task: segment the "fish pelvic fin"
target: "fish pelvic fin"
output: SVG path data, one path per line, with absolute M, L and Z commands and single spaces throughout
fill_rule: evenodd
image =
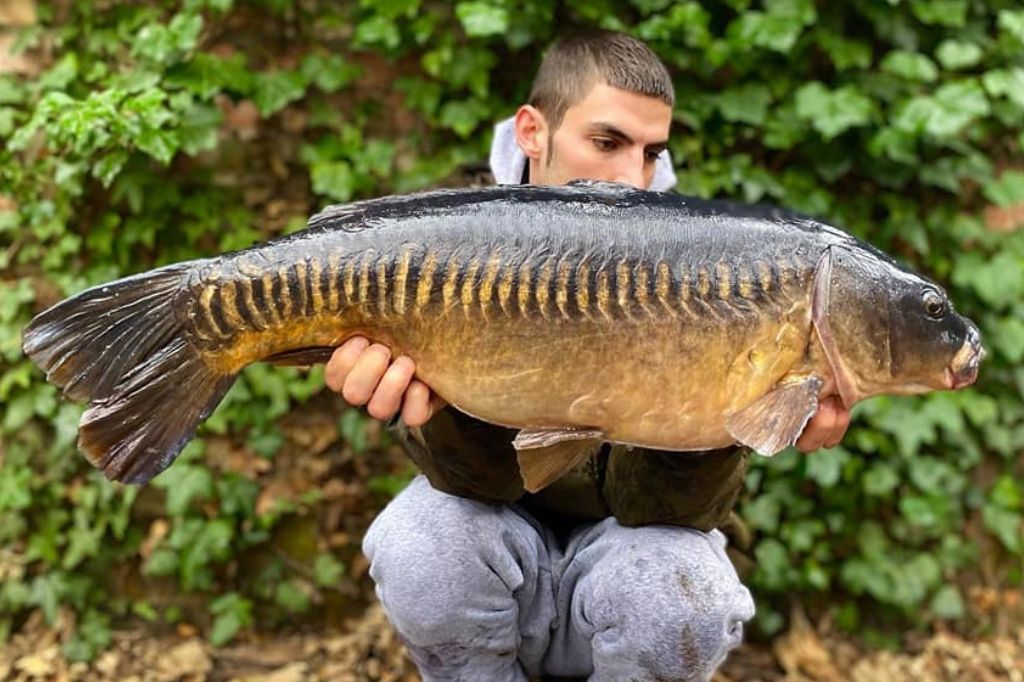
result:
M 761 455 L 772 456 L 795 443 L 810 419 L 818 409 L 818 396 L 824 384 L 819 376 L 810 376 L 799 381 L 780 385 L 750 405 L 730 415 L 726 422 L 727 430 L 736 441 L 753 449 Z
M 604 433 L 595 429 L 552 428 L 554 429 L 525 429 L 519 432 L 513 441 L 525 489 L 534 494 L 560 478 L 600 448 Z
M 194 434 L 199 423 L 212 412 L 236 378 L 210 370 L 199 351 L 189 342 L 176 312 L 177 295 L 195 264 L 183 262 L 92 288 L 59 303 L 35 317 L 23 332 L 23 351 L 68 398 L 89 403 L 79 423 L 78 446 L 88 460 L 111 480 L 139 484 L 147 482 L 170 464 Z

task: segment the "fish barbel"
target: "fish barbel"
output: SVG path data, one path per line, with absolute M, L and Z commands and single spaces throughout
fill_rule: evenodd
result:
M 415 360 L 417 377 L 458 409 L 486 421 L 521 429 L 515 442 L 527 489 L 540 489 L 603 441 L 671 450 L 705 450 L 742 442 L 769 456 L 793 443 L 825 394 L 839 394 L 846 405 L 879 393 L 908 394 L 971 384 L 984 354 L 976 326 L 956 313 L 942 289 L 841 230 L 803 217 L 725 202 L 706 201 L 587 181 L 560 187 L 518 186 L 423 192 L 331 207 L 310 219 L 306 230 L 234 253 L 167 266 L 83 291 L 38 315 L 24 331 L 23 350 L 69 398 L 90 403 L 80 422 L 79 449 L 111 479 L 142 484 L 167 467 L 248 363 L 264 360 L 295 365 L 323 361 L 347 338 L 361 334 Z

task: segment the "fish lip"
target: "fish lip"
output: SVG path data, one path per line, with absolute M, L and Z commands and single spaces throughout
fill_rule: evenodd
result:
M 973 384 L 978 376 L 980 363 L 987 353 L 980 342 L 980 338 L 975 331 L 965 342 L 962 348 L 958 351 L 945 371 L 945 382 L 950 389 L 955 390 Z

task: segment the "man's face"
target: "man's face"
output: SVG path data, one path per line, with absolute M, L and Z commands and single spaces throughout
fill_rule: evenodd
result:
M 657 98 L 640 95 L 599 83 L 594 86 L 583 100 L 568 108 L 559 127 L 552 136 L 545 123 L 536 138 L 536 155 L 531 158 L 530 177 L 531 183 L 557 185 L 580 179 L 604 180 L 625 183 L 641 189 L 648 188 L 654 176 L 656 157 L 667 146 L 672 112 L 671 107 Z

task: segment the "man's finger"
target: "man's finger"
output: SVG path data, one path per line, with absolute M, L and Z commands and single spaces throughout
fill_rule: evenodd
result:
M 378 384 L 367 406 L 368 413 L 375 418 L 385 420 L 389 419 L 397 413 L 402 405 L 403 397 L 415 372 L 415 364 L 412 359 L 406 356 L 401 356 L 393 361 Z
M 831 434 L 825 442 L 825 447 L 835 447 L 841 442 L 845 435 L 850 423 L 850 411 L 844 407 L 836 405 L 836 422 Z
M 357 336 L 349 339 L 335 350 L 325 367 L 325 383 L 333 392 L 341 392 L 347 377 L 357 360 L 370 344 L 365 337 Z
M 356 406 L 362 406 L 368 402 L 381 379 L 384 375 L 390 361 L 391 353 L 387 347 L 380 344 L 372 344 L 361 354 L 347 376 L 342 389 L 342 395 L 349 404 Z
M 413 380 L 405 393 L 402 409 L 402 420 L 407 426 L 414 428 L 424 425 L 432 415 L 431 393 L 428 387 L 421 381 Z
M 796 443 L 798 449 L 806 453 L 816 450 L 822 447 L 826 439 L 830 436 L 835 425 L 836 417 L 836 411 L 834 403 L 827 397 L 820 402 L 818 410 L 808 423 L 803 433 Z

